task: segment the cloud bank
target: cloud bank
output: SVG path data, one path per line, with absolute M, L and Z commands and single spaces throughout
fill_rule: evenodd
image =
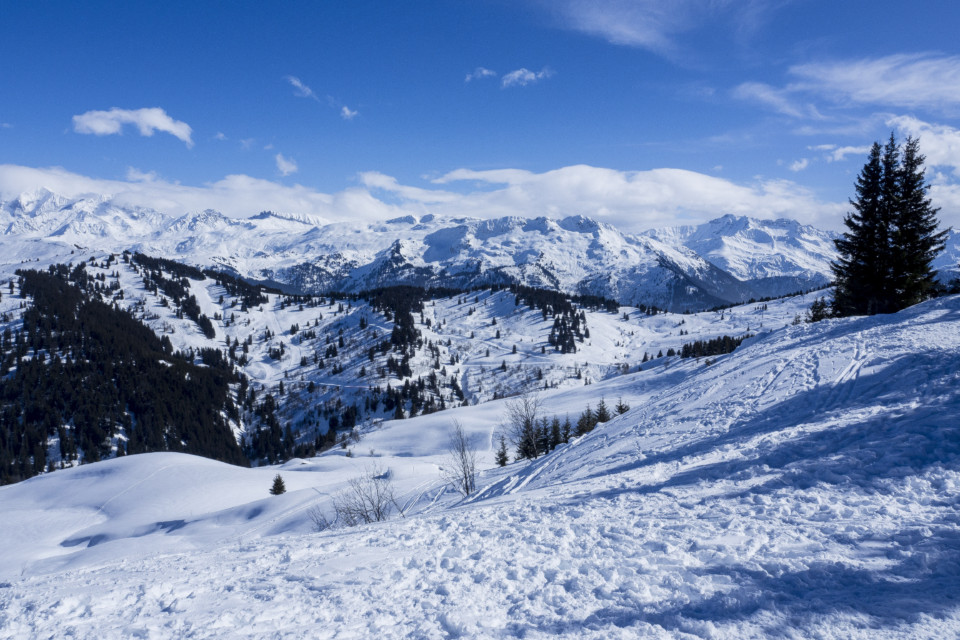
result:
M 189 147 L 193 146 L 191 127 L 185 122 L 174 120 L 163 109 L 154 107 L 131 110 L 113 108 L 107 111 L 89 111 L 72 117 L 74 132 L 99 136 L 108 135 L 118 135 L 122 133 L 124 125 L 131 124 L 136 126 L 142 136 L 150 137 L 157 131 L 168 133 L 183 141 Z
M 69 197 L 106 193 L 122 204 L 154 208 L 170 215 L 212 208 L 234 217 L 246 217 L 262 210 L 316 215 L 331 221 L 375 221 L 408 214 L 490 218 L 503 216 L 554 217 L 582 214 L 633 232 L 661 226 L 698 223 L 729 213 L 764 218 L 787 217 L 829 228 L 838 228 L 847 204 L 821 201 L 814 193 L 789 180 L 758 180 L 748 185 L 691 171 L 668 168 L 629 172 L 578 164 L 540 173 L 516 169 L 481 171 L 458 168 L 422 186 L 404 185 L 393 177 L 373 171 L 359 175 L 359 185 L 329 195 L 299 184 L 291 186 L 243 175 L 233 175 L 199 186 L 187 186 L 162 180 L 150 172 L 131 170 L 125 180 L 106 180 L 87 177 L 58 168 L 35 168 L 0 164 L 0 193 L 6 200 L 42 187 Z

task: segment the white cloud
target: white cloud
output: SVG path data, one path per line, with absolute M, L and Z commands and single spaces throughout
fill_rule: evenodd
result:
M 128 167 L 126 174 L 126 179 L 131 182 L 153 182 L 157 181 L 159 177 L 157 173 L 153 171 L 144 172 L 134 167 Z
M 276 165 L 278 170 L 283 176 L 287 176 L 298 171 L 298 167 L 296 163 L 293 159 L 284 157 L 280 152 L 275 157 Z
M 0 122 L 0 128 L 4 129 L 8 129 L 13 128 L 12 124 L 6 122 L 2 122 L 1 124 Z
M 581 165 L 576 165 L 537 174 L 523 170 L 509 169 L 487 171 L 455 170 L 433 181 L 437 184 L 468 182 L 481 183 L 476 189 L 431 210 L 437 213 L 464 214 L 485 217 L 505 215 L 535 216 L 542 215 L 555 217 L 578 213 L 610 222 L 626 230 L 638 230 L 681 223 L 696 223 L 729 213 L 765 218 L 790 217 L 809 223 L 836 226 L 840 224 L 845 205 L 819 201 L 812 192 L 790 181 L 778 180 L 758 181 L 750 185 L 741 185 L 717 177 L 680 169 L 661 169 L 627 172 Z
M 521 68 L 504 75 L 501 84 L 502 88 L 506 88 L 516 86 L 526 86 L 538 82 L 543 79 L 551 77 L 554 72 L 550 69 L 545 67 L 540 72 L 534 72 L 525 68 Z
M 255 138 L 247 138 L 239 140 L 241 148 L 245 150 L 249 150 L 255 142 Z
M 473 72 L 466 74 L 464 82 L 470 82 L 475 79 L 480 79 L 489 77 L 493 77 L 497 76 L 497 72 L 483 67 L 477 67 Z
M 294 76 L 285 76 L 285 78 L 295 89 L 294 94 L 298 97 L 310 98 L 318 102 L 321 102 L 319 98 L 310 87 L 306 85 L 298 78 Z
M 359 175 L 360 182 L 363 186 L 376 191 L 382 191 L 394 194 L 409 202 L 423 204 L 433 204 L 450 203 L 458 201 L 462 195 L 438 189 L 426 189 L 417 187 L 402 185 L 393 177 L 379 172 L 364 172 Z
M 753 82 L 746 82 L 735 88 L 732 95 L 736 98 L 756 102 L 768 107 L 777 112 L 795 118 L 811 118 L 818 119 L 822 117 L 811 104 L 800 104 L 789 90 L 779 89 L 763 83 Z
M 792 91 L 809 91 L 825 94 L 841 102 L 915 108 L 950 109 L 955 110 L 960 104 L 960 56 L 940 56 L 929 54 L 897 54 L 879 58 L 807 64 L 791 67 L 790 73 L 801 81 L 791 86 Z
M 691 27 L 695 18 L 690 9 L 694 2 L 683 0 L 664 2 L 657 0 L 558 0 L 552 7 L 563 23 L 569 28 L 600 37 L 614 44 L 640 47 L 663 53 L 673 49 L 672 37 Z
M 219 141 L 225 141 L 228 139 L 226 135 L 225 134 L 221 132 L 217 132 L 213 138 Z
M 790 171 L 797 172 L 803 171 L 805 169 L 809 166 L 809 158 L 801 158 L 791 163 L 789 167 Z
M 78 115 L 73 116 L 74 131 L 81 134 L 106 135 L 121 134 L 124 125 L 129 124 L 135 125 L 142 136 L 152 136 L 155 131 L 169 133 L 184 142 L 189 147 L 193 146 L 191 127 L 184 122 L 173 120 L 162 108 L 146 108 L 131 110 L 113 108 L 108 111 L 91 111 Z
M 108 180 L 93 178 L 70 172 L 62 168 L 35 168 L 12 165 L 0 165 L 0 197 L 9 198 L 44 187 L 67 197 L 110 195 L 119 205 L 150 207 L 172 216 L 178 216 L 188 212 L 216 209 L 229 216 L 243 218 L 265 210 L 289 213 L 305 213 L 331 220 L 383 220 L 410 212 L 377 200 L 364 188 L 349 188 L 331 195 L 297 184 L 290 186 L 245 175 L 229 175 L 220 180 L 197 186 L 187 186 L 157 178 L 138 180 Z M 132 177 L 149 177 L 153 174 L 135 171 Z
M 298 97 L 309 98 L 321 104 L 325 104 L 330 107 L 339 111 L 341 117 L 346 120 L 351 120 L 358 115 L 358 111 L 351 109 L 335 98 L 329 95 L 322 99 L 308 86 L 295 76 L 285 76 L 285 80 L 295 89 L 294 94 Z
M 679 36 L 700 27 L 737 35 L 752 32 L 763 22 L 765 14 L 784 3 L 764 0 L 631 0 L 542 0 L 541 4 L 548 8 L 564 27 L 602 38 L 613 44 L 643 48 L 662 55 L 673 56 L 677 54 Z
M 170 215 L 212 208 L 235 217 L 245 217 L 263 210 L 306 213 L 337 221 L 374 221 L 407 214 L 492 218 L 504 215 L 561 217 L 580 213 L 615 225 L 626 231 L 639 231 L 654 227 L 702 222 L 729 213 L 764 218 L 786 217 L 831 228 L 840 226 L 847 204 L 820 201 L 812 192 L 789 180 L 757 180 L 750 184 L 739 184 L 714 176 L 678 169 L 661 169 L 628 172 L 582 165 L 570 166 L 541 173 L 515 169 L 484 171 L 458 169 L 434 180 L 432 188 L 403 185 L 393 177 L 374 172 L 359 175 L 360 185 L 327 195 L 302 185 L 289 185 L 236 174 L 199 186 L 187 186 L 166 181 L 149 172 L 131 170 L 126 181 L 93 179 L 58 168 L 37 169 L 13 165 L 0 165 L 0 195 L 9 198 L 42 186 L 71 198 L 87 194 L 111 194 L 118 203 L 155 208 Z M 947 211 L 940 215 L 947 222 Z
M 861 146 L 847 146 L 837 147 L 831 150 L 831 152 L 825 156 L 828 162 L 837 162 L 845 160 L 848 155 L 857 155 L 864 156 L 870 151 L 871 145 L 863 145 Z
M 926 157 L 926 165 L 936 167 L 950 167 L 955 175 L 960 176 L 960 130 L 946 125 L 928 123 L 911 116 L 899 116 L 888 119 L 886 124 L 893 127 L 903 135 L 915 137 L 919 139 L 921 153 Z

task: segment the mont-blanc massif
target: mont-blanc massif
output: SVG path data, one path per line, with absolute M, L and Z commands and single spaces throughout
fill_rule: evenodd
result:
M 315 3 L 36 3 L 0 2 L 0 404 L 0 638 L 368 638 L 879 639 L 960 637 L 960 52 L 955 33 L 960 7 L 934 2 L 829 3 L 818 0 L 560 0 Z

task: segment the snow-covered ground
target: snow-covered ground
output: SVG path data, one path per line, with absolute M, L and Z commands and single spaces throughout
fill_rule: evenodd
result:
M 382 425 L 353 448 L 273 467 L 242 469 L 179 454 L 133 456 L 56 472 L 0 489 L 4 525 L 0 558 L 0 637 L 179 637 L 482 638 L 525 637 L 856 638 L 957 637 L 960 626 L 960 300 L 953 295 L 893 315 L 790 325 L 759 336 L 711 364 L 686 359 L 584 385 L 544 391 L 541 396 L 549 414 L 576 416 L 587 403 L 623 398 L 633 409 L 536 461 L 493 467 L 494 434 L 505 410 L 500 400 Z M 392 480 L 406 515 L 378 524 L 314 532 L 310 511 L 330 513 L 332 499 L 347 481 L 375 465 Z M 440 479 L 446 433 L 456 418 L 480 448 L 481 474 L 476 495 L 463 500 Z M 273 477 L 279 471 L 289 491 L 280 497 L 267 494 Z

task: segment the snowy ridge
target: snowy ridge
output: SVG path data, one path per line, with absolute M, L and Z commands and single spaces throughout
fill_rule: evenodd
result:
M 716 638 L 803 637 L 852 638 L 951 637 L 960 629 L 960 516 L 960 376 L 955 365 L 960 343 L 960 296 L 951 296 L 890 315 L 789 326 L 754 339 L 710 365 L 689 360 L 543 395 L 550 412 L 576 414 L 588 403 L 622 397 L 633 409 L 536 461 L 492 468 L 492 436 L 504 409 L 500 401 L 392 423 L 368 435 L 351 458 L 339 451 L 270 469 L 239 469 L 172 453 L 131 457 L 59 472 L 0 489 L 10 533 L 0 574 L 0 632 L 15 637 L 52 635 L 242 637 L 704 637 Z M 312 534 L 309 508 L 326 509 L 345 480 L 375 462 L 394 480 L 407 516 L 376 525 Z M 462 501 L 439 480 L 444 435 L 453 417 L 461 421 L 480 447 L 483 469 L 476 496 Z M 277 497 L 267 496 L 271 475 L 283 473 L 289 492 Z
M 699 309 L 824 286 L 833 254 L 831 235 L 790 221 L 763 221 L 725 216 L 700 227 L 667 229 L 640 235 L 625 234 L 606 224 L 577 215 L 560 219 L 507 217 L 489 220 L 407 216 L 379 223 L 331 223 L 312 216 L 264 212 L 245 219 L 230 218 L 209 209 L 172 219 L 157 211 L 127 208 L 105 196 L 69 200 L 44 190 L 0 204 L 4 246 L 38 239 L 91 249 L 116 251 L 135 249 L 203 266 L 217 265 L 245 277 L 277 282 L 305 292 L 354 291 L 392 284 L 469 287 L 516 282 L 534 286 L 615 298 L 624 303 L 653 305 L 674 310 Z
M 785 286 L 796 287 L 784 291 L 793 291 L 824 286 L 832 279 L 830 264 L 837 256 L 833 241 L 839 234 L 824 231 L 786 219 L 762 220 L 728 214 L 702 225 L 675 227 L 650 231 L 646 234 L 674 246 L 685 246 L 742 281 L 748 281 L 764 295 L 774 295 Z

